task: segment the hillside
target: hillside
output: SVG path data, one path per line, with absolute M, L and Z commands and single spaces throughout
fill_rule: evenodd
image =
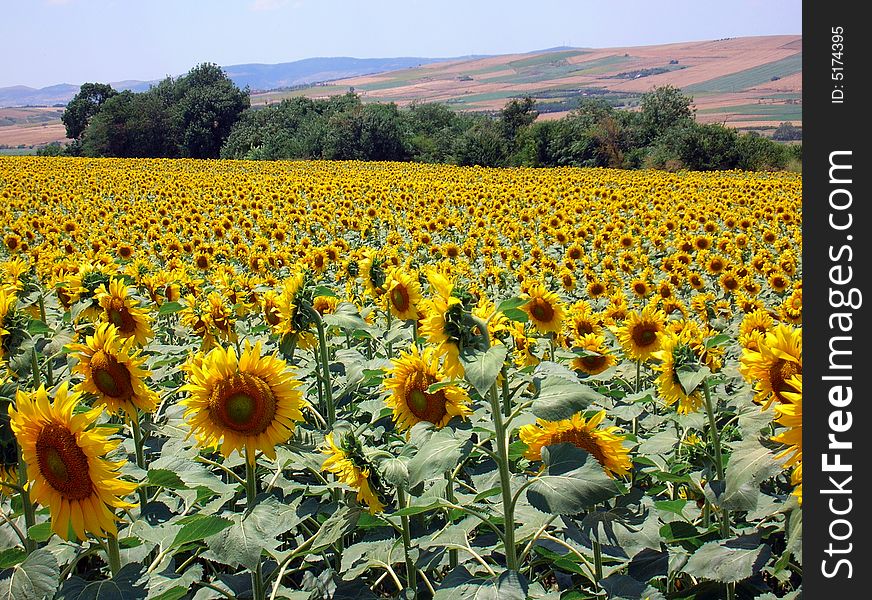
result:
M 238 86 L 252 89 L 252 105 L 264 105 L 295 96 L 322 97 L 356 91 L 367 102 L 395 102 L 401 105 L 426 101 L 443 102 L 458 110 L 497 111 L 511 98 L 529 95 L 535 98 L 543 120 L 562 117 L 583 97 L 601 97 L 619 107 L 631 109 L 637 105 L 641 94 L 657 86 L 673 84 L 693 96 L 698 121 L 720 123 L 743 130 L 770 130 L 783 121 L 802 124 L 802 36 L 781 35 L 689 42 L 650 46 L 597 49 L 564 47 L 521 54 L 451 59 L 404 58 L 368 59 L 340 58 L 315 58 L 273 65 L 233 65 L 223 68 Z M 0 109 L 0 146 L 37 145 L 64 139 L 58 111 L 38 108 Z M 29 93 L 32 101 L 18 103 L 48 105 L 65 102 L 77 91 L 77 87 L 61 85 L 34 91 L 22 86 L 0 89 L 0 106 L 11 103 L 10 98 Z M 118 84 L 117 89 L 147 89 L 149 82 L 127 81 Z
M 256 94 L 252 95 L 252 104 L 265 104 L 296 95 L 322 97 L 354 90 L 368 101 L 391 101 L 403 105 L 418 101 L 440 101 L 462 110 L 499 110 L 509 98 L 527 95 L 535 97 L 544 118 L 559 118 L 582 97 L 603 97 L 618 106 L 631 108 L 637 104 L 639 95 L 654 87 L 669 84 L 679 87 L 693 96 L 699 121 L 718 122 L 744 129 L 778 124 L 784 120 L 801 124 L 802 62 L 802 38 L 798 35 L 740 38 L 650 46 L 597 49 L 566 49 L 453 61 L 368 76 L 349 78 L 302 90 Z

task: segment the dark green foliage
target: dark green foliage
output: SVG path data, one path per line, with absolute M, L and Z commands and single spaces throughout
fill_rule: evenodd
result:
M 217 65 L 201 64 L 176 80 L 168 78 L 143 93 L 124 92 L 112 95 L 98 106 L 81 136 L 81 153 L 87 156 L 139 157 L 176 157 L 217 158 L 233 126 L 250 104 L 247 91 L 239 90 Z
M 794 141 L 802 139 L 802 129 L 793 125 L 788 122 L 782 122 L 772 134 L 772 140 L 785 141 Z
M 109 84 L 93 83 L 86 83 L 81 86 L 79 91 L 68 104 L 61 118 L 66 130 L 66 138 L 79 139 L 85 131 L 92 117 L 99 112 L 103 104 L 118 93 Z
M 63 114 L 69 136 L 78 138 L 66 148 L 48 147 L 39 152 L 44 155 L 62 154 L 120 157 L 181 157 L 267 160 L 300 159 L 402 161 L 488 166 L 655 168 L 706 170 L 739 168 L 751 170 L 792 169 L 801 158 L 801 148 L 791 149 L 755 135 L 742 135 L 718 125 L 698 125 L 693 118 L 692 99 L 673 86 L 658 87 L 641 96 L 639 112 L 620 110 L 602 98 L 582 97 L 574 110 L 561 120 L 537 122 L 537 101 L 530 97 L 512 99 L 496 114 L 455 112 L 441 103 L 415 103 L 401 111 L 395 103 L 364 104 L 360 96 L 352 92 L 326 99 L 292 98 L 271 106 L 251 108 L 247 90 L 239 90 L 217 65 L 203 63 L 177 79 L 167 78 L 143 93 L 117 92 L 105 84 L 85 84 Z M 782 137 L 794 137 L 796 128 L 785 123 L 775 132 Z

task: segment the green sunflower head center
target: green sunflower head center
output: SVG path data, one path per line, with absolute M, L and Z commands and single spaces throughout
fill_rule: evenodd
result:
M 273 423 L 276 412 L 276 398 L 268 383 L 259 377 L 250 373 L 237 373 L 237 374 L 216 384 L 210 397 L 209 410 L 213 421 L 220 426 L 246 436 L 253 436 L 261 434 Z
M 79 446 L 75 437 L 66 426 L 56 423 L 49 423 L 38 434 L 36 445 L 37 460 L 40 472 L 50 486 L 68 500 L 81 500 L 90 496 L 93 490 L 89 472 L 88 458 Z
M 103 350 L 98 350 L 90 360 L 91 371 L 94 384 L 99 391 L 106 396 L 113 398 L 129 398 L 133 392 L 131 375 L 126 365 L 118 362 L 117 358 Z

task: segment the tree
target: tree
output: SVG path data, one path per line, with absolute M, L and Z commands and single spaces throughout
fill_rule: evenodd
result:
M 506 157 L 505 141 L 499 124 L 489 119 L 482 118 L 470 128 L 455 142 L 454 153 L 457 164 L 465 166 L 479 165 L 492 167 L 502 165 Z
M 510 148 L 515 148 L 516 139 L 520 131 L 532 124 L 538 116 L 538 112 L 534 110 L 535 100 L 528 96 L 521 99 L 513 99 L 504 106 L 500 113 L 500 122 L 505 139 Z
M 780 141 L 793 141 L 802 139 L 802 129 L 788 122 L 782 122 L 772 134 L 772 139 Z
M 87 127 L 92 117 L 97 114 L 104 103 L 119 93 L 109 85 L 100 83 L 86 83 L 81 86 L 79 91 L 68 104 L 61 118 L 66 130 L 66 137 L 72 139 L 80 139 Z
M 250 107 L 250 99 L 247 90 L 240 90 L 216 64 L 204 63 L 195 67 L 175 82 L 174 91 L 177 100 L 176 117 L 180 140 L 181 155 L 194 158 L 215 158 L 219 156 L 222 145 L 228 137 L 234 124 L 245 110 Z
M 644 141 L 649 143 L 655 140 L 669 129 L 686 126 L 694 121 L 694 112 L 691 107 L 693 98 L 683 94 L 680 89 L 673 86 L 669 85 L 655 88 L 641 97 L 641 108 L 642 128 L 646 139 Z

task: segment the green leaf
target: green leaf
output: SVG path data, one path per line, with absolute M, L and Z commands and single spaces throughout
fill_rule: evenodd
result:
M 764 447 L 755 439 L 742 441 L 734 446 L 725 474 L 726 488 L 721 502 L 722 506 L 730 510 L 753 510 L 757 505 L 761 482 L 778 473 L 781 469 L 780 461 L 776 460 L 770 450 Z
M 4 572 L 0 581 L 0 600 L 17 600 L 46 598 L 52 598 L 57 590 L 60 571 L 58 563 L 54 555 L 47 549 L 43 548 L 33 552 L 19 564 Z
M 689 501 L 679 499 L 678 500 L 662 501 L 656 501 L 654 505 L 657 510 L 674 514 L 680 517 L 685 518 L 683 511 Z
M 486 578 L 474 576 L 462 565 L 449 572 L 434 595 L 432 600 L 526 600 L 528 596 L 529 585 L 526 579 L 520 572 L 505 570 L 497 576 Z
M 39 542 L 46 542 L 52 537 L 53 533 L 51 529 L 51 522 L 47 521 L 32 526 L 28 529 L 27 536 L 29 539 Z
M 191 542 L 202 540 L 223 530 L 233 525 L 232 521 L 223 517 L 208 515 L 196 514 L 180 520 L 179 522 L 182 526 L 173 541 L 172 546 L 178 547 Z
M 335 313 L 324 315 L 323 318 L 325 325 L 338 327 L 342 329 L 353 331 L 358 330 L 366 330 L 370 327 L 360 315 L 356 306 L 348 302 L 338 303 Z
M 761 545 L 757 536 L 743 536 L 724 541 L 715 541 L 704 544 L 693 553 L 685 566 L 683 570 L 694 577 L 717 581 L 723 583 L 736 583 L 750 577 L 764 566 L 771 553 L 769 546 Z
M 424 481 L 443 476 L 446 471 L 455 467 L 462 455 L 461 449 L 466 442 L 462 439 L 457 438 L 453 430 L 449 428 L 443 428 L 432 435 L 429 440 L 419 447 L 418 451 L 408 464 L 409 486 L 414 487 Z
M 588 509 L 594 505 L 616 496 L 620 492 L 615 483 L 606 473 L 598 461 L 586 452 L 572 444 L 563 443 L 542 448 L 542 460 L 547 466 L 546 473 L 531 484 L 527 491 L 527 497 L 531 505 L 543 512 L 551 514 L 577 514 Z
M 674 542 L 695 539 L 701 535 L 697 528 L 691 524 L 685 521 L 673 521 L 660 528 L 660 535 L 665 541 Z
M 209 550 L 203 553 L 204 557 L 235 567 L 241 565 L 251 570 L 256 569 L 263 551 L 273 553 L 278 547 L 279 541 L 275 538 L 296 525 L 287 513 L 288 507 L 281 506 L 274 497 L 269 497 L 245 514 L 235 514 L 229 515 L 233 525 L 205 539 Z M 295 513 L 294 507 L 289 508 Z
M 394 516 L 409 516 L 429 512 L 438 508 L 448 507 L 448 501 L 441 498 L 431 498 L 427 503 L 413 505 L 396 511 L 391 514 Z
M 47 324 L 40 320 L 36 319 L 31 319 L 28 325 L 28 331 L 31 335 L 44 334 L 54 332 Z
M 706 366 L 689 366 L 680 367 L 675 371 L 682 388 L 687 395 L 692 394 L 707 376 L 711 375 L 710 369 Z
M 566 419 L 586 409 L 591 403 L 604 401 L 605 397 L 591 388 L 577 381 L 570 381 L 562 377 L 550 375 L 544 378 L 541 382 L 538 396 L 533 402 L 531 410 L 535 416 L 545 420 L 554 421 Z
M 484 398 L 496 380 L 499 374 L 507 355 L 507 348 L 503 345 L 494 345 L 485 352 L 475 351 L 461 354 L 460 359 L 464 367 L 466 379 L 478 392 Z
M 706 340 L 704 343 L 705 348 L 710 348 L 721 345 L 728 342 L 732 339 L 730 335 L 726 334 L 718 334 Z
M 28 555 L 26 551 L 20 548 L 14 547 L 13 548 L 9 548 L 0 552 L 0 570 L 8 569 L 22 562 Z
M 71 577 L 65 581 L 57 596 L 58 600 L 134 600 L 146 598 L 147 594 L 144 583 L 140 582 L 142 565 L 138 563 L 129 563 L 121 568 L 119 572 L 111 579 L 88 581 L 76 576 Z
M 409 470 L 407 466 L 406 461 L 400 458 L 389 458 L 378 461 L 379 471 L 385 480 L 396 488 L 401 488 L 405 489 L 409 481 Z
M 358 508 L 341 507 L 322 524 L 313 541 L 310 551 L 314 553 L 333 544 L 347 534 L 354 530 L 360 517 L 362 511 Z
M 512 321 L 524 323 L 529 320 L 529 315 L 524 311 L 517 308 L 511 308 L 503 311 L 503 315 L 507 318 Z
M 529 299 L 525 299 L 518 297 L 512 297 L 501 302 L 496 309 L 498 312 L 505 313 L 505 311 L 513 309 L 517 309 L 523 306 L 529 302 Z
M 312 292 L 313 297 L 338 297 L 337 295 L 331 288 L 321 285 L 314 288 Z
M 172 471 L 164 469 L 152 469 L 154 468 L 148 470 L 148 480 L 149 484 L 175 490 L 186 489 L 188 488 L 180 478 L 179 475 Z
M 161 305 L 158 310 L 158 315 L 162 316 L 175 313 L 180 311 L 184 309 L 184 307 L 181 303 L 173 301 L 169 301 L 171 302 L 166 302 Z

